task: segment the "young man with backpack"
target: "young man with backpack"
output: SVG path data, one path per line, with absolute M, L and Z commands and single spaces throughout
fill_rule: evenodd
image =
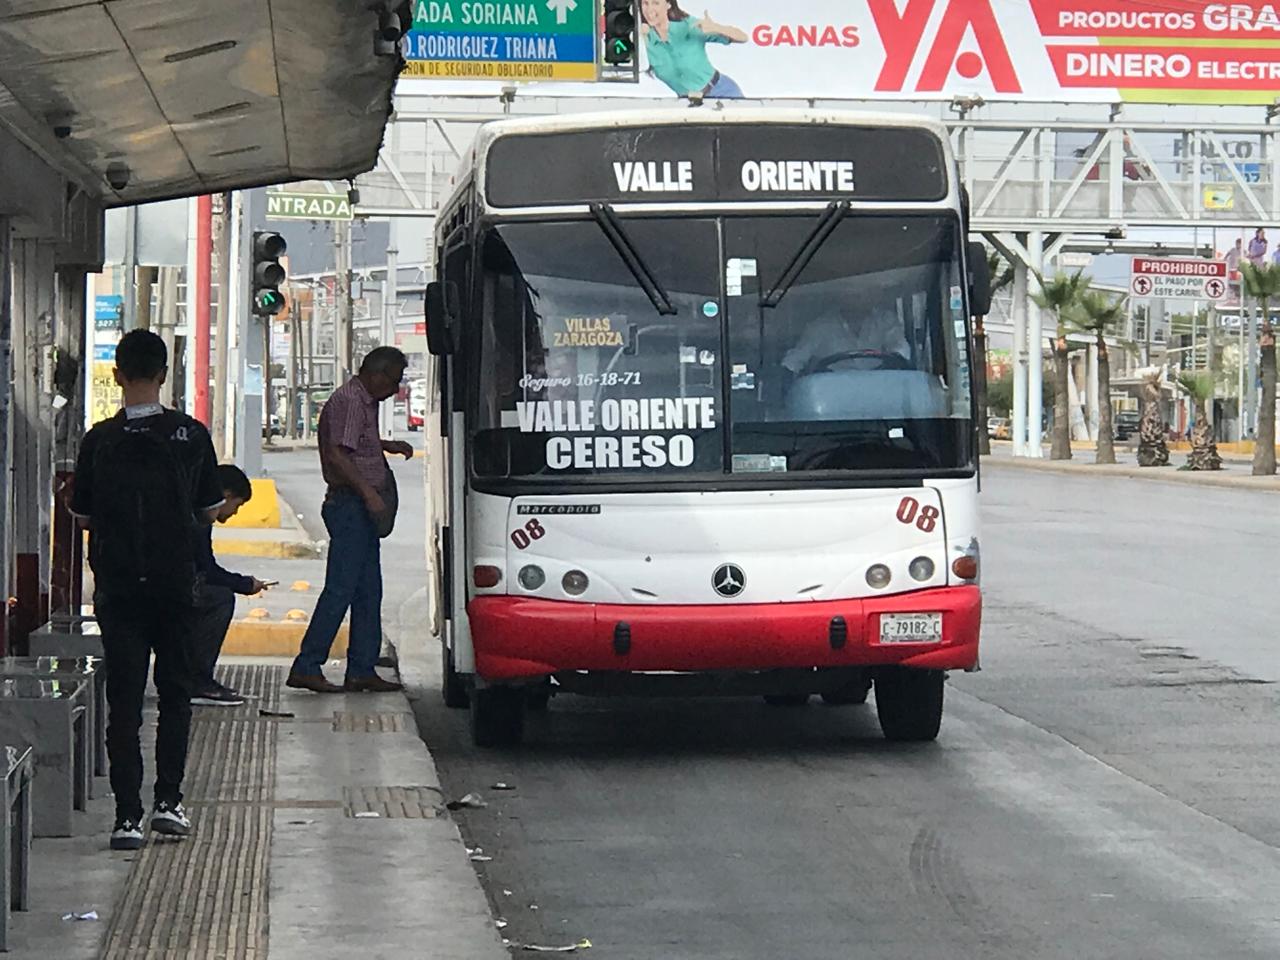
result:
M 238 706 L 245 702 L 239 692 L 219 682 L 214 675 L 216 664 L 234 613 L 236 595 L 253 596 L 265 590 L 268 584 L 253 577 L 228 571 L 217 563 L 213 550 L 212 527 L 207 525 L 198 535 L 198 550 L 203 581 L 192 614 L 189 634 L 196 675 L 196 687 L 191 701 L 193 705 L 218 706 Z M 217 467 L 218 484 L 225 499 L 216 516 L 217 523 L 225 523 L 234 517 L 242 506 L 252 500 L 252 485 L 246 474 L 233 464 L 222 464 Z
M 181 838 L 191 832 L 180 794 L 188 747 L 193 679 L 185 631 L 201 581 L 197 543 L 203 527 L 213 522 L 224 499 L 210 436 L 200 422 L 160 404 L 160 391 L 167 375 L 167 351 L 162 339 L 147 330 L 126 333 L 117 346 L 114 376 L 123 393 L 124 409 L 111 419 L 96 424 L 84 438 L 76 468 L 72 510 L 90 531 L 89 558 L 95 581 L 94 609 L 101 629 L 107 672 L 108 726 L 107 735 L 111 785 L 116 801 L 116 819 L 110 843 L 112 849 L 136 850 L 143 844 L 142 759 L 139 737 L 150 658 L 155 653 L 155 682 L 159 697 L 154 798 L 149 826 L 156 833 Z

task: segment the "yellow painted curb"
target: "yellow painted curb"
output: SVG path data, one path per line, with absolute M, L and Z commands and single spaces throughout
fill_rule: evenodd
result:
M 214 553 L 219 556 L 255 557 L 281 559 L 313 559 L 321 554 L 310 541 L 244 540 L 229 537 L 227 538 L 215 537 L 213 541 Z
M 231 528 L 280 528 L 282 512 L 277 488 L 274 479 L 251 479 L 253 495 L 250 501 L 241 507 L 236 516 L 229 520 L 224 525 Z
M 236 620 L 229 627 L 221 652 L 228 656 L 293 657 L 298 653 L 307 624 L 292 622 L 271 622 Z M 348 627 L 345 623 L 340 628 L 330 653 L 331 658 L 341 658 L 346 656 L 348 638 Z

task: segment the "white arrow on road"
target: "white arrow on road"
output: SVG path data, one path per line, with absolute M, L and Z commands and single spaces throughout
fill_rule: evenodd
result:
M 547 0 L 546 7 L 556 13 L 557 20 L 557 24 L 562 25 L 566 24 L 569 12 L 577 9 L 577 0 Z

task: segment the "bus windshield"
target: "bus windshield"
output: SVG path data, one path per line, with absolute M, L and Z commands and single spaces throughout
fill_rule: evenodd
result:
M 471 414 L 473 468 L 478 479 L 602 478 L 613 482 L 750 480 L 753 475 L 852 476 L 869 471 L 914 475 L 972 469 L 972 418 L 958 218 L 953 215 L 868 215 L 852 211 L 816 235 L 819 213 L 712 217 L 623 217 L 618 221 L 630 245 L 669 298 L 675 315 L 663 315 L 595 221 L 507 223 L 490 228 L 481 242 L 481 295 L 472 332 L 476 361 Z M 769 299 L 786 274 L 785 296 Z

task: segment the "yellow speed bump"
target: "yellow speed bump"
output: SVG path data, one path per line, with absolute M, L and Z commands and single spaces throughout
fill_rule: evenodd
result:
M 308 592 L 311 588 L 310 582 L 305 580 L 299 580 L 294 582 L 290 588 L 291 592 Z
M 265 620 L 270 618 L 270 612 L 264 608 L 259 607 L 251 609 L 247 614 L 246 617 L 252 620 Z
M 307 613 L 300 609 L 292 609 L 285 614 L 285 620 L 291 622 L 299 622 L 304 623 L 308 621 L 309 617 Z

